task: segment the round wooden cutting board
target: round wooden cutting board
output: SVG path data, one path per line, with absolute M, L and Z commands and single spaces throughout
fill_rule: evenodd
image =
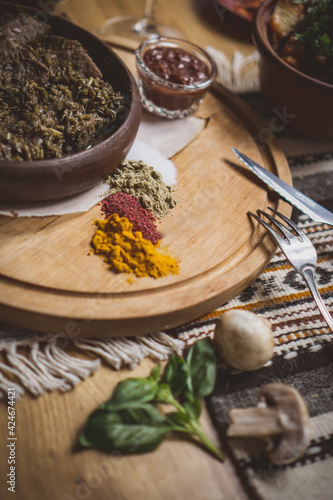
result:
M 113 273 L 98 255 L 89 252 L 91 239 L 95 231 L 94 219 L 100 218 L 100 207 L 96 206 L 87 213 L 39 218 L 20 218 L 0 217 L 1 245 L 0 268 L 0 319 L 9 323 L 43 332 L 64 333 L 71 336 L 112 336 L 142 334 L 176 326 L 199 317 L 222 305 L 250 284 L 266 266 L 276 248 L 266 234 L 248 218 L 247 212 L 272 206 L 289 216 L 291 207 L 273 196 L 269 197 L 265 188 L 241 166 L 231 150 L 232 145 L 287 182 L 292 183 L 286 159 L 265 127 L 240 100 L 224 90 L 207 95 L 197 115 L 206 119 L 206 127 L 187 147 L 173 158 L 178 171 L 178 179 L 174 194 L 179 204 L 157 227 L 163 236 L 161 247 L 167 247 L 170 254 L 180 261 L 180 274 L 159 279 L 134 277 L 133 284 L 128 281 L 129 275 Z

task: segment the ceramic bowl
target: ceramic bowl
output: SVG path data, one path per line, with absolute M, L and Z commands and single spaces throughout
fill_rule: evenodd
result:
M 268 35 L 268 21 L 277 0 L 268 0 L 258 8 L 254 17 L 252 28 L 253 40 L 260 54 L 259 70 L 262 95 L 267 104 L 275 110 L 282 118 L 283 125 L 306 137 L 316 139 L 333 139 L 333 85 L 322 82 L 301 72 L 284 62 L 272 48 Z
M 108 130 L 108 136 L 98 144 L 84 151 L 72 155 L 57 159 L 29 161 L 0 161 L 0 202 L 32 202 L 58 199 L 74 195 L 87 190 L 109 175 L 125 158 L 136 136 L 141 117 L 141 107 L 139 91 L 134 78 L 118 56 L 97 38 L 85 30 L 64 19 L 40 12 L 38 16 L 50 24 L 54 34 L 79 41 L 84 47 L 102 72 L 103 78 L 111 84 L 115 90 L 123 92 L 125 99 L 125 109 Z M 15 5 L 0 1 L 0 12 L 16 9 Z M 28 8 L 24 8 L 29 14 L 35 14 L 39 11 Z
M 58 13 L 56 9 L 61 8 L 58 4 L 63 0 L 16 0 L 14 3 L 29 7 L 31 7 L 51 13 L 55 15 Z

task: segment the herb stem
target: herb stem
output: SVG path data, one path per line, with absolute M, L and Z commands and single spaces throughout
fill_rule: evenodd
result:
M 186 410 L 177 400 L 173 398 L 173 400 L 169 402 L 180 412 L 184 414 L 187 414 Z
M 157 397 L 157 401 L 162 402 L 160 403 L 170 404 L 174 406 L 180 413 L 185 414 L 187 413 L 185 408 L 175 399 L 170 390 L 170 392 L 159 393 Z
M 214 444 L 204 433 L 201 428 L 198 422 L 192 420 L 191 425 L 192 431 L 199 439 L 202 445 L 207 449 L 217 458 L 221 461 L 224 461 L 225 457 L 222 453 Z

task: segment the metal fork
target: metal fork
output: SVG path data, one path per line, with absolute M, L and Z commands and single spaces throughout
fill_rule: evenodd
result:
M 311 241 L 304 232 L 299 229 L 297 225 L 282 214 L 269 207 L 272 212 L 286 223 L 287 227 L 275 218 L 261 210 L 257 210 L 258 216 L 249 211 L 248 214 L 259 222 L 269 233 L 276 242 L 288 260 L 297 272 L 304 278 L 319 309 L 329 328 L 333 331 L 333 319 L 328 310 L 318 290 L 315 277 L 315 272 L 317 264 L 317 252 Z M 282 233 L 283 237 L 260 217 L 265 217 Z

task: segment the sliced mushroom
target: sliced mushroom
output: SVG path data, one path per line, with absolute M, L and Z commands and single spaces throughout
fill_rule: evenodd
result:
M 268 445 L 266 449 L 267 456 L 272 462 L 280 464 L 287 464 L 293 462 L 302 456 L 306 450 L 309 444 L 309 437 L 310 421 L 308 411 L 305 403 L 299 392 L 291 386 L 280 383 L 271 383 L 262 387 L 259 393 L 259 407 L 240 409 L 235 408 L 230 411 L 230 418 L 232 423 L 228 426 L 227 433 L 227 437 L 238 437 L 259 438 L 268 441 Z

